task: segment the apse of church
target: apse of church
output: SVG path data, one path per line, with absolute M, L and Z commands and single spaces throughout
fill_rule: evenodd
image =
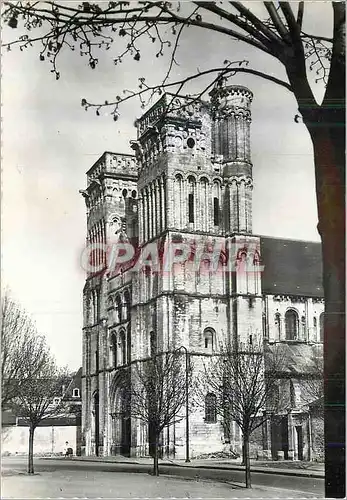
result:
M 211 92 L 209 103 L 166 94 L 136 121 L 137 138 L 130 142 L 134 155 L 105 152 L 87 173 L 87 188 L 81 191 L 87 206 L 87 246 L 94 248 L 83 294 L 83 448 L 86 455 L 148 455 L 148 428 L 127 416 L 126 397 L 119 384 L 123 369 L 151 355 L 154 349 L 163 352 L 184 347 L 198 369 L 205 357 L 215 355 L 222 344 L 242 345 L 251 338 L 260 342 L 283 342 L 309 346 L 320 344 L 319 323 L 324 307 L 320 279 L 319 248 L 310 242 L 297 245 L 291 241 L 268 239 L 252 234 L 252 199 L 253 181 L 250 139 L 252 92 L 245 87 L 220 85 Z M 209 451 L 233 450 L 240 453 L 241 433 L 236 424 L 231 422 L 227 436 L 222 420 L 210 421 L 202 409 L 195 408 L 189 416 L 191 457 Z M 184 458 L 186 442 L 185 419 L 163 435 L 162 449 L 171 456 Z M 301 272 L 293 285 L 294 250 L 317 267 L 305 284 Z M 262 436 L 255 437 L 253 453 L 276 454 L 284 445 L 271 443 L 270 433 L 263 429 Z M 279 261 L 282 250 L 286 252 L 288 273 L 281 277 L 282 270 L 271 272 L 273 259 Z M 303 428 L 306 456 L 312 455 L 312 439 Z M 291 437 L 296 417 L 291 414 L 287 428 Z M 124 245 L 123 255 L 113 253 L 114 244 Z M 147 268 L 147 272 L 138 272 L 139 263 Z M 293 437 L 288 449 L 296 449 Z M 262 253 L 268 258 L 264 267 Z

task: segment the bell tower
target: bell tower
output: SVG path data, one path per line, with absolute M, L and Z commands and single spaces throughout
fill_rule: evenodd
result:
M 213 224 L 206 224 L 206 203 L 210 204 L 208 182 L 205 176 L 200 187 L 200 179 L 204 173 L 212 174 L 211 157 L 211 122 L 209 112 L 209 106 L 201 101 L 197 102 L 188 97 L 165 94 L 154 106 L 137 121 L 138 139 L 131 144 L 141 166 L 139 172 L 139 219 L 140 243 L 148 242 L 167 230 L 200 231 L 204 226 L 206 230 L 213 230 Z M 204 191 L 206 199 L 202 199 Z
M 107 407 L 104 403 L 108 389 L 107 382 L 108 359 L 105 354 L 108 343 L 108 328 L 110 321 L 108 296 L 109 290 L 109 275 L 106 249 L 112 244 L 120 233 L 124 233 L 130 237 L 136 238 L 137 232 L 136 207 L 137 189 L 137 165 L 134 155 L 105 152 L 87 172 L 87 188 L 80 191 L 85 201 L 87 212 L 87 229 L 86 248 L 88 259 L 83 263 L 87 272 L 85 285 L 83 291 L 83 324 L 82 411 L 83 431 L 86 454 L 102 455 L 107 444 L 105 425 L 107 414 Z
M 223 177 L 225 185 L 225 208 L 226 214 L 225 221 L 227 233 L 252 234 L 252 193 L 253 185 L 250 140 L 251 106 L 253 95 L 250 90 L 242 86 L 226 86 L 218 85 L 211 93 L 212 112 L 214 121 L 212 134 L 213 138 L 213 154 L 221 159 L 223 167 Z

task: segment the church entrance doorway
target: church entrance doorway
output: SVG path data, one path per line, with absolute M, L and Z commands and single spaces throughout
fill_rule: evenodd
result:
M 99 408 L 99 394 L 97 391 L 94 396 L 94 435 L 95 451 L 95 455 L 98 456 L 99 454 L 99 413 L 100 415 Z
M 277 461 L 279 452 L 283 452 L 283 458 L 288 460 L 288 452 L 289 448 L 288 443 L 288 416 L 277 416 L 272 419 L 271 426 L 271 443 L 272 459 Z
M 303 433 L 302 426 L 296 426 L 295 429 L 296 427 L 297 446 L 298 460 L 303 460 Z
M 288 417 L 284 417 L 281 422 L 281 436 L 282 446 L 282 450 L 284 453 L 284 459 L 288 461 L 288 452 L 289 448 L 288 437 Z
M 127 400 L 125 391 L 120 389 L 116 393 L 114 401 L 114 413 L 112 413 L 112 435 L 111 454 L 114 455 L 130 456 L 131 440 L 131 420 L 127 405 Z
M 121 417 L 121 434 L 120 453 L 121 455 L 129 457 L 130 455 L 131 432 L 130 418 L 126 414 L 122 414 Z

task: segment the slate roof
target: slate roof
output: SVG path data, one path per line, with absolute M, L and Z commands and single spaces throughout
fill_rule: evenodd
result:
M 4 426 L 12 425 L 16 425 L 17 419 L 16 421 L 16 417 L 11 410 L 2 410 L 1 419 L 1 425 Z
M 73 395 L 73 391 L 75 388 L 79 389 L 79 392 L 81 395 L 82 383 L 81 379 L 82 375 L 82 367 L 80 367 L 76 373 L 73 376 L 70 382 L 67 387 L 64 395 L 64 399 L 69 399 L 73 398 L 74 400 L 76 399 Z
M 61 427 L 70 426 L 74 426 L 78 425 L 76 420 L 76 415 L 72 414 L 70 415 L 64 415 L 48 418 L 41 421 L 38 426 L 41 427 L 48 427 L 57 426 Z M 18 417 L 18 426 L 24 427 L 28 427 L 29 425 L 25 418 Z
M 264 294 L 279 295 L 287 295 L 306 296 L 323 298 L 322 265 L 321 244 L 314 242 L 266 237 L 261 236 L 261 255 L 264 268 L 262 279 L 262 290 Z

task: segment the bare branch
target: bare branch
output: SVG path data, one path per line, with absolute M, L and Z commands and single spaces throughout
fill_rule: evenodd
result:
M 288 26 L 292 39 L 294 43 L 300 43 L 301 41 L 300 36 L 301 26 L 298 25 L 292 10 L 291 5 L 287 2 L 279 2 L 279 4 L 287 22 Z
M 260 31 L 256 29 L 250 24 L 244 21 L 239 17 L 218 7 L 214 2 L 203 2 L 195 1 L 194 3 L 199 6 L 229 21 L 237 26 L 243 30 L 261 43 L 266 51 L 273 53 L 273 43 L 277 41 L 276 39 L 270 39 L 263 35 Z
M 253 69 L 240 67 L 229 66 L 217 68 L 196 73 L 183 79 L 168 83 L 164 83 L 151 86 L 147 85 L 144 78 L 140 78 L 140 90 L 136 91 L 137 92 L 128 90 L 123 92 L 128 94 L 123 97 L 117 96 L 116 101 L 107 101 L 107 103 L 90 103 L 84 97 L 80 103 L 86 110 L 89 108 L 95 108 L 99 111 L 102 108 L 111 106 L 115 109 L 111 112 L 116 118 L 119 114 L 119 106 L 125 102 L 136 97 L 140 97 L 143 108 L 147 104 L 143 99 L 143 95 L 150 94 L 150 100 L 155 94 L 159 95 L 168 90 L 178 87 L 175 92 L 175 96 L 179 94 L 187 83 L 203 76 L 214 73 L 218 75 L 213 80 L 213 81 L 203 88 L 199 94 L 195 98 L 191 98 L 191 102 L 198 101 L 221 77 L 231 77 L 239 73 L 251 74 L 260 77 L 284 87 L 288 90 L 292 91 L 290 84 L 287 83 L 272 76 Z M 239 65 L 247 63 L 247 61 L 239 61 Z
M 254 40 L 238 32 L 216 24 L 205 22 L 200 19 L 192 19 L 180 16 L 168 10 L 165 3 L 160 2 L 152 4 L 149 2 L 142 10 L 137 9 L 136 12 L 148 12 L 149 9 L 160 6 L 162 11 L 168 13 L 167 17 L 159 14 L 151 16 L 146 15 L 136 16 L 134 20 L 128 15 L 136 9 L 122 10 L 118 12 L 112 11 L 108 12 L 102 19 L 99 14 L 90 16 L 83 15 L 81 11 L 77 11 L 78 15 L 70 25 L 70 31 L 79 30 L 81 26 L 96 27 L 112 27 L 116 25 L 124 25 L 129 22 L 138 23 L 148 23 L 154 26 L 169 24 L 183 24 L 189 26 L 193 26 L 219 32 L 230 36 L 236 39 L 258 48 L 272 55 L 270 51 L 261 44 Z M 25 6 L 20 5 L 15 7 L 11 3 L 7 2 L 5 4 L 8 8 L 3 15 L 5 18 L 10 17 L 12 11 L 24 12 L 28 17 L 32 17 L 41 22 L 44 21 L 53 23 L 55 27 L 70 20 L 70 16 L 60 13 L 61 4 L 54 4 L 56 9 L 53 14 L 46 9 L 31 9 Z M 28 44 L 33 43 L 41 39 L 47 38 L 47 34 L 40 37 L 27 40 Z M 20 42 L 18 39 L 13 41 L 4 43 L 9 47 Z M 121 14 L 117 17 L 113 17 L 117 14 Z
M 280 16 L 273 2 L 264 2 L 264 4 L 269 14 L 274 25 L 278 32 L 281 36 L 283 40 L 287 42 L 289 37 L 289 33 Z
M 11 403 L 23 384 L 27 375 L 25 368 L 27 362 L 27 358 L 35 344 L 42 346 L 44 339 L 37 334 L 35 325 L 26 312 L 10 296 L 7 291 L 2 298 L 2 317 L 1 340 L 1 364 L 2 386 L 2 404 L 3 408 L 7 408 Z M 35 369 L 39 369 L 38 364 Z
M 296 22 L 299 29 L 301 31 L 303 19 L 304 11 L 304 2 L 300 0 L 298 8 L 297 20 Z
M 248 21 L 252 23 L 256 29 L 257 29 L 272 41 L 281 44 L 281 38 L 264 24 L 260 19 L 255 16 L 252 12 L 239 2 L 229 2 L 235 9 L 239 11 L 241 15 L 245 17 Z
M 333 38 L 323 37 L 325 36 L 320 36 L 309 34 L 305 32 L 302 31 L 302 37 L 303 39 L 308 38 L 319 41 L 325 41 L 329 43 L 333 43 Z

